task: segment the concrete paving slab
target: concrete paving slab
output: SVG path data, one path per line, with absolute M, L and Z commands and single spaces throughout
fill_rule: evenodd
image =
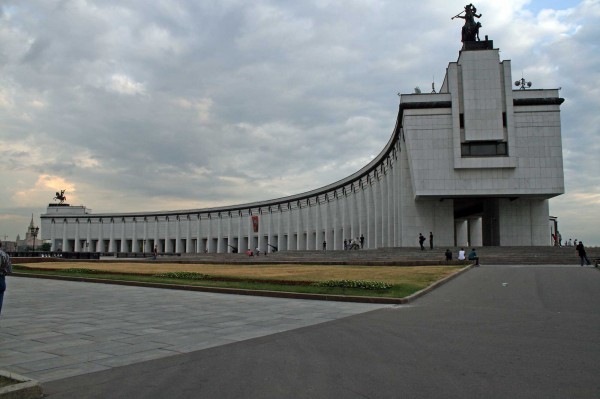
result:
M 336 319 L 384 307 L 389 305 L 361 304 L 258 297 L 86 283 L 13 277 L 9 275 L 0 324 L 0 368 L 27 374 L 42 382 L 67 377 L 218 346 Z

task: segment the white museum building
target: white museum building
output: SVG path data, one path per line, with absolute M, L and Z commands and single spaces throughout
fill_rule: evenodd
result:
M 434 233 L 436 246 L 551 246 L 548 199 L 564 193 L 560 113 L 561 99 L 557 89 L 530 89 L 526 85 L 513 89 L 510 60 L 500 61 L 498 49 L 487 39 L 483 41 L 464 42 L 457 61 L 449 63 L 443 84 L 437 93 L 401 95 L 398 117 L 389 141 L 375 159 L 354 174 L 332 184 L 293 196 L 237 205 L 198 209 L 148 212 L 114 213 L 93 213 L 85 207 L 51 203 L 41 218 L 42 237 L 51 242 L 52 250 L 79 252 L 148 253 L 156 246 L 159 253 L 221 253 L 258 248 L 262 251 L 283 250 L 321 250 L 325 241 L 327 250 L 342 250 L 344 240 L 364 236 L 364 248 L 416 247 L 418 234 Z

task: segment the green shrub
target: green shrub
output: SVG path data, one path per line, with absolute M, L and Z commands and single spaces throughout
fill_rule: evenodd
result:
M 99 270 L 80 268 L 68 268 L 70 269 L 66 269 L 60 270 L 60 272 L 71 273 L 106 273 L 104 272 Z
M 324 287 L 349 288 L 356 288 L 368 290 L 386 290 L 392 288 L 392 285 L 387 283 L 374 281 L 354 280 L 327 280 L 329 281 L 316 282 L 312 284 L 313 286 Z
M 156 274 L 152 277 L 166 278 L 175 279 L 198 280 L 202 280 L 210 278 L 210 276 L 206 274 L 197 273 L 193 272 L 168 272 L 166 273 Z

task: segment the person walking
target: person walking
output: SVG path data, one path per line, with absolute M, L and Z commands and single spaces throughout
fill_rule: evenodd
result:
M 430 249 L 433 250 L 433 234 L 434 233 L 430 232 L 429 237 L 430 245 Z
M 581 261 L 580 266 L 584 266 L 584 260 L 587 265 L 591 265 L 591 263 L 587 256 L 584 246 L 582 241 L 579 241 L 578 245 L 576 247 L 576 251 L 577 251 Z
M 6 276 L 12 273 L 12 267 L 11 260 L 8 254 L 2 250 L 2 244 L 0 241 L 0 313 L 1 313 L 3 302 L 4 293 L 6 290 Z
M 360 246 L 362 250 L 364 246 L 364 237 L 362 233 L 361 232 L 360 239 Z
M 426 239 L 425 238 L 420 232 L 419 234 L 419 240 L 418 238 L 419 242 L 420 248 L 422 250 L 426 249 L 424 247 L 424 243 Z
M 326 241 L 323 241 L 322 245 L 322 249 L 325 250 L 326 250 Z

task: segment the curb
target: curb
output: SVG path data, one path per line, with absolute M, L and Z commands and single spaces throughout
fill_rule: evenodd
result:
M 109 280 L 81 277 L 56 276 L 37 274 L 13 272 L 10 276 L 20 277 L 82 282 L 130 286 L 190 291 L 207 292 L 227 294 L 256 296 L 297 299 L 348 302 L 382 304 L 405 304 L 413 301 L 421 296 L 442 285 L 461 274 L 470 269 L 472 264 L 456 272 L 405 298 L 394 298 L 359 296 L 350 296 L 319 294 L 299 293 L 280 291 L 269 291 L 197 286 L 142 282 L 118 280 Z
M 43 394 L 42 389 L 38 382 L 29 378 L 13 373 L 4 370 L 0 370 L 0 376 L 16 381 L 17 383 L 4 387 L 0 388 L 0 399 L 35 399 L 42 398 Z
M 471 264 L 448 276 L 443 279 L 438 281 L 423 289 L 403 299 L 407 301 L 406 303 L 411 302 L 426 294 L 443 285 L 466 272 L 471 269 L 475 267 L 475 265 Z

